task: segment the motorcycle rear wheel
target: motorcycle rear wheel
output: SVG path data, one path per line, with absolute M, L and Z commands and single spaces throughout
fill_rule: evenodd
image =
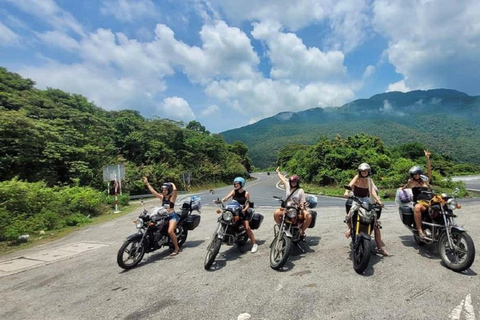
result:
M 447 235 L 446 233 L 443 233 L 440 238 L 438 247 L 440 256 L 442 260 L 446 267 L 452 270 L 457 272 L 461 272 L 469 268 L 473 264 L 475 256 L 475 248 L 474 243 L 471 237 L 465 232 L 460 231 L 456 230 L 452 230 L 451 233 L 452 239 L 456 247 L 454 248 L 450 248 Z
M 370 258 L 371 253 L 370 248 L 370 241 L 366 239 L 359 235 L 360 238 L 357 244 L 353 244 L 353 251 L 352 255 L 353 265 L 354 270 L 359 274 L 362 274 L 368 266 Z
M 117 263 L 122 269 L 128 270 L 133 268 L 137 266 L 140 261 L 142 260 L 145 253 L 145 249 L 142 243 L 141 244 L 141 239 L 132 239 L 124 242 L 120 248 L 117 255 Z
M 290 252 L 292 244 L 292 239 L 284 233 L 279 233 L 274 239 L 270 248 L 270 265 L 272 269 L 278 270 L 283 267 L 288 259 Z
M 209 270 L 215 260 L 216 257 L 220 249 L 222 242 L 223 241 L 216 236 L 218 235 L 215 235 L 207 249 L 207 253 L 205 259 L 204 266 L 205 270 Z

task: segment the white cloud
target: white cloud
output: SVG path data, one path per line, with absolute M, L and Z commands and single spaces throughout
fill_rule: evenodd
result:
M 87 97 L 97 105 L 108 110 L 118 110 L 127 108 L 131 108 L 130 103 L 141 97 L 140 93 L 142 89 L 140 84 L 135 81 L 124 76 L 118 77 L 112 69 L 106 68 L 98 68 L 94 66 L 82 64 L 64 65 L 54 62 L 50 62 L 42 67 L 24 67 L 19 72 L 22 76 L 34 79 L 40 88 L 52 87 L 53 88 L 59 88 L 67 92 L 81 94 Z
M 300 111 L 315 107 L 340 106 L 354 97 L 353 92 L 347 87 L 343 85 L 337 85 L 326 83 L 312 83 L 302 87 L 296 84 L 292 84 L 281 81 L 273 81 L 272 79 L 256 78 L 237 81 L 230 80 L 228 81 L 215 81 L 209 84 L 206 89 L 207 94 L 218 99 L 222 100 L 240 113 L 253 119 L 268 117 L 283 111 Z
M 0 46 L 2 46 L 17 45 L 19 42 L 19 36 L 9 28 L 2 23 L 0 21 Z
M 362 79 L 364 79 L 364 80 L 369 78 L 375 73 L 376 69 L 376 67 L 372 65 L 368 65 L 365 69 L 363 75 L 362 74 Z
M 79 49 L 79 45 L 78 41 L 64 33 L 59 31 L 50 31 L 43 33 L 37 33 L 37 37 L 45 43 L 50 45 L 59 47 L 69 51 L 75 50 Z
M 5 0 L 16 6 L 23 11 L 37 17 L 43 21 L 46 22 L 58 30 L 68 31 L 72 31 L 79 35 L 84 35 L 85 33 L 82 25 L 68 12 L 63 10 L 56 4 L 54 0 Z
M 205 117 L 207 117 L 211 115 L 219 112 L 220 108 L 216 105 L 211 105 L 201 111 L 200 114 L 200 116 Z
M 325 47 L 329 47 L 333 50 L 341 50 L 345 52 L 349 52 L 353 50 L 362 43 L 368 37 L 370 28 L 370 21 L 369 14 L 371 9 L 369 5 L 370 1 L 364 0 L 329 0 L 325 1 L 309 0 L 300 0 L 296 1 L 282 0 L 264 0 L 262 1 L 250 0 L 239 1 L 235 0 L 210 0 L 209 3 L 222 10 L 230 21 L 237 25 L 245 21 L 257 21 L 262 22 L 270 20 L 276 21 L 285 27 L 293 31 L 299 30 L 307 26 L 314 24 L 323 24 L 328 28 L 327 36 L 323 39 Z
M 182 98 L 178 97 L 169 97 L 164 99 L 162 103 L 158 106 L 157 110 L 160 112 L 159 116 L 163 118 L 169 118 L 174 120 L 178 120 L 186 122 L 190 121 L 195 119 L 195 116 L 187 101 Z
M 395 67 L 397 72 L 404 76 L 405 86 L 414 89 L 420 89 L 444 87 L 457 89 L 468 92 L 478 92 L 478 85 L 480 79 L 480 21 L 477 16 L 480 11 L 480 2 L 476 0 L 454 1 L 443 0 L 433 1 L 418 1 L 410 0 L 401 2 L 390 0 L 377 0 L 374 4 L 374 15 L 375 29 L 389 39 L 389 45 L 387 52 L 389 60 Z
M 191 46 L 175 39 L 173 31 L 165 25 L 158 24 L 155 32 L 157 37 L 152 49 L 161 52 L 163 56 L 170 60 L 174 64 L 180 66 L 191 80 L 198 83 L 207 84 L 211 79 L 220 78 L 242 78 L 254 76 L 255 71 L 254 66 L 259 63 L 259 59 L 251 46 L 249 38 L 239 29 L 234 27 L 230 27 L 223 21 L 217 21 L 213 24 L 208 24 L 203 26 L 200 32 L 200 37 L 202 41 L 202 47 Z
M 132 22 L 130 21 L 139 20 L 148 17 L 154 17 L 157 15 L 155 5 L 152 0 L 105 0 L 102 2 L 102 6 L 100 10 L 102 14 L 109 15 L 113 15 L 117 19 L 121 21 Z
M 397 91 L 402 92 L 406 92 L 411 91 L 411 89 L 407 87 L 404 80 L 401 80 L 395 83 L 391 84 L 388 85 L 387 93 L 388 92 Z
M 262 23 L 255 23 L 252 35 L 257 39 L 265 41 L 268 47 L 268 55 L 272 64 L 271 77 L 275 79 L 288 79 L 293 82 L 306 83 L 314 81 L 328 80 L 333 82 L 342 80 L 346 73 L 346 69 L 343 64 L 344 56 L 340 51 L 321 52 L 317 47 L 307 48 L 302 41 L 295 33 L 283 33 L 279 31 L 281 27 L 278 23 L 272 22 L 264 22 Z

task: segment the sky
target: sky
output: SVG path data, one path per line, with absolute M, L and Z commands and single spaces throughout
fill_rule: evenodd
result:
M 213 134 L 244 126 L 285 111 L 295 112 L 318 107 L 338 107 L 354 100 L 390 91 L 406 91 L 439 88 L 455 89 L 471 95 L 480 95 L 480 1 L 476 0 L 288 0 L 14 0 L 0 0 L 0 66 L 34 80 L 38 89 L 55 88 L 81 95 L 105 110 L 137 109 L 145 118 L 159 117 L 186 122 L 197 120 Z

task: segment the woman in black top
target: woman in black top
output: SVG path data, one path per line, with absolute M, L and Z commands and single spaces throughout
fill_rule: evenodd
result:
M 250 227 L 249 222 L 251 217 L 252 211 L 249 207 L 250 196 L 248 192 L 242 188 L 245 186 L 245 179 L 241 177 L 234 178 L 234 189 L 225 197 L 220 201 L 224 202 L 231 198 L 239 203 L 242 207 L 242 214 L 240 217 L 245 228 L 246 232 L 250 239 L 253 245 L 251 251 L 253 253 L 257 252 L 258 248 L 253 232 Z
M 149 183 L 147 177 L 143 177 L 143 181 L 151 193 L 162 201 L 162 205 L 167 209 L 168 215 L 168 234 L 171 239 L 174 246 L 174 251 L 169 256 L 175 256 L 179 254 L 180 250 L 175 232 L 176 227 L 178 222 L 179 222 L 180 218 L 175 212 L 174 207 L 177 196 L 177 189 L 174 183 L 170 182 L 163 184 L 161 188 L 163 193 L 158 193 Z
M 422 229 L 422 213 L 429 207 L 430 203 L 430 196 L 428 193 L 424 193 L 421 191 L 430 191 L 431 187 L 426 179 L 422 178 L 423 170 L 420 166 L 414 166 L 409 170 L 410 177 L 406 185 L 401 189 L 412 188 L 413 200 L 415 204 L 414 209 L 414 218 L 418 233 L 420 238 L 424 240 L 425 235 Z M 428 179 L 431 180 L 431 170 L 430 157 L 431 153 L 427 150 L 424 151 L 426 157 L 427 173 Z

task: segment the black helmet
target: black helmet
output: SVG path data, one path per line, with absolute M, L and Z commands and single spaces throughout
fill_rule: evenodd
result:
M 371 173 L 371 166 L 370 168 L 369 164 L 365 163 L 361 163 L 358 168 L 358 173 L 361 177 L 361 171 L 367 170 L 368 171 L 368 175 L 367 175 L 368 177 Z
M 412 179 L 414 175 L 418 174 L 422 175 L 423 173 L 423 169 L 419 166 L 413 166 L 409 171 L 410 176 Z
M 173 189 L 172 184 L 170 183 L 164 183 L 161 188 L 163 191 L 163 189 L 167 189 L 168 190 L 168 194 L 172 193 Z

